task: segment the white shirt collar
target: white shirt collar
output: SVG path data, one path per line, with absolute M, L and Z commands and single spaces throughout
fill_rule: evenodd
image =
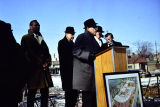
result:
M 102 45 L 102 42 L 95 36 L 94 37 L 95 39 L 101 48 Z
M 32 33 L 34 34 L 34 38 L 36 38 L 36 40 L 37 40 L 40 45 L 43 39 L 43 37 L 38 35 L 39 34 Z

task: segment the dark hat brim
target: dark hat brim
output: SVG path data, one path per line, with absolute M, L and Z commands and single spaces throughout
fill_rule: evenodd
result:
M 77 32 L 66 32 L 65 30 L 65 33 L 68 33 L 73 35 Z
M 86 29 L 87 27 L 91 28 L 89 27 L 97 28 L 97 26 L 86 26 L 82 29 Z M 96 22 L 96 24 L 97 24 L 97 23 Z
M 98 32 L 104 33 L 104 31 L 98 31 L 97 29 L 97 33 Z

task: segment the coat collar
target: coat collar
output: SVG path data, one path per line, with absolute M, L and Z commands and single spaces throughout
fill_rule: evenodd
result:
M 67 45 L 69 46 L 74 44 L 74 42 L 72 41 L 67 41 L 69 40 L 65 37 L 67 36 L 64 36 L 63 40 L 66 44 Z
M 33 32 L 29 29 L 28 32 L 29 35 L 34 36 Z M 40 36 L 42 36 L 40 32 L 37 34 Z
M 66 42 L 73 43 L 73 41 L 68 41 L 69 40 L 65 37 L 67 36 L 64 36 L 63 40 L 67 41 Z
M 96 35 L 91 34 L 90 32 L 86 30 L 85 33 L 94 37 Z

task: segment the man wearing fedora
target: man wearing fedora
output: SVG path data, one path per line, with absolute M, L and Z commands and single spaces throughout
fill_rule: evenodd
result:
M 74 54 L 73 61 L 73 89 L 82 90 L 82 107 L 97 107 L 96 98 L 95 80 L 94 69 L 94 62 L 93 64 L 94 59 L 94 55 L 99 49 L 100 48 L 96 41 L 94 37 L 96 35 L 96 31 L 97 27 L 95 22 L 94 19 L 89 19 L 84 22 L 85 30 L 85 32 L 81 34 L 77 37 L 73 51 L 73 56 Z
M 72 51 L 74 43 L 73 44 L 74 35 L 75 33 L 74 28 L 69 26 L 69 27 L 66 28 L 65 33 L 65 37 L 61 40 L 59 41 L 58 45 L 58 49 L 60 65 L 60 70 L 62 83 L 62 87 L 65 92 L 65 107 L 75 107 L 77 100 L 78 95 L 78 91 L 77 90 L 73 90 L 72 88 L 73 72 L 73 56 Z
M 103 37 L 102 33 L 105 31 L 103 31 L 101 26 L 97 26 L 97 31 L 95 37 L 94 35 L 95 39 L 101 48 L 103 43 L 103 42 L 101 38 L 102 37 Z

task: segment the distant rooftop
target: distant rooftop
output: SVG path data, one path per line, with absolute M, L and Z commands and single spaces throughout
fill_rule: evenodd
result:
M 146 63 L 148 62 L 144 59 L 142 59 L 136 56 L 132 56 L 131 58 L 128 58 L 128 64 L 141 63 Z

